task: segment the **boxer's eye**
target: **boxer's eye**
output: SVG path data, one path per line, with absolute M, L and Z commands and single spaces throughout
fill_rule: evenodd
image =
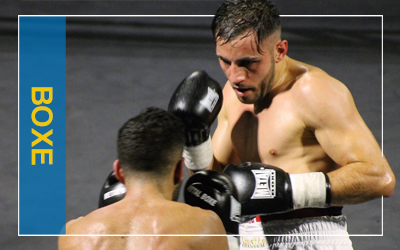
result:
M 245 59 L 240 61 L 239 60 L 238 65 L 239 67 L 243 67 L 247 68 L 251 66 L 253 64 L 257 62 L 256 60 L 250 59 Z
M 232 63 L 226 59 L 222 57 L 219 57 L 219 60 L 223 62 L 225 64 L 229 65 Z

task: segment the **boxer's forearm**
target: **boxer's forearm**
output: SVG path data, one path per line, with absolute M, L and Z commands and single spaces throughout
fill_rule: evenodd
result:
M 388 197 L 393 193 L 395 182 L 393 173 L 390 171 L 385 171 L 385 167 L 370 164 L 361 162 L 358 162 L 349 164 L 329 173 L 328 174 L 331 184 L 332 205 L 356 204 L 366 202 L 370 200 L 382 197 Z

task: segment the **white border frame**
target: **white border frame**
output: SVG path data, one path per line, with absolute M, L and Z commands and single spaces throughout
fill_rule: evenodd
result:
M 179 236 L 242 236 L 238 234 L 234 235 L 217 235 L 185 234 L 168 234 L 164 235 L 150 234 L 152 235 L 144 234 L 127 234 L 118 235 L 120 234 L 104 235 L 94 235 L 54 234 L 38 235 L 34 234 L 30 235 L 24 234 L 20 235 L 19 226 L 19 187 L 19 153 L 20 155 L 19 146 L 19 138 L 20 123 L 19 119 L 20 115 L 19 105 L 20 101 L 19 85 L 20 81 L 19 76 L 20 76 L 19 65 L 20 52 L 19 47 L 20 43 L 19 36 L 20 38 L 19 17 L 41 17 L 45 16 L 56 17 L 122 17 L 200 17 L 198 18 L 207 17 L 214 17 L 214 15 L 18 15 L 18 236 L 144 236 L 150 237 L 155 236 L 170 236 L 174 237 Z M 381 17 L 381 54 L 382 58 L 381 63 L 381 135 L 381 142 L 382 158 L 383 156 L 383 15 L 280 15 L 280 17 Z M 383 236 L 383 195 L 381 198 L 381 234 L 358 234 L 336 235 L 296 235 L 299 236 L 331 236 L 335 237 L 339 236 L 360 237 L 372 237 Z M 255 237 L 274 236 L 288 236 L 286 235 L 281 235 L 269 234 L 267 235 L 263 234 L 261 235 L 250 235 Z

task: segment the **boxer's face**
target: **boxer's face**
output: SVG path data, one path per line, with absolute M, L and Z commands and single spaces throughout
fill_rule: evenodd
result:
M 272 44 L 267 42 L 261 44 L 262 55 L 257 50 L 254 34 L 252 34 L 244 38 L 239 38 L 223 45 L 223 41 L 218 41 L 216 45 L 216 53 L 220 63 L 220 65 L 237 96 L 240 101 L 247 104 L 253 104 L 265 97 L 270 89 L 274 79 L 275 69 L 275 63 Z

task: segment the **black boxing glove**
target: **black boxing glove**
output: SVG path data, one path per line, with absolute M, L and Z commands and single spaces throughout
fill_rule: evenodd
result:
M 195 71 L 181 82 L 170 99 L 168 110 L 169 111 L 182 119 L 185 125 L 186 133 L 186 144 L 183 155 L 185 159 L 186 166 L 191 170 L 196 171 L 204 169 L 211 163 L 213 157 L 213 153 L 211 145 L 210 128 L 218 114 L 222 106 L 222 90 L 219 84 L 204 71 Z
M 316 172 L 303 174 L 289 174 L 279 168 L 260 163 L 245 162 L 239 166 L 231 164 L 226 167 L 223 172 L 231 177 L 233 182 L 238 190 L 239 200 L 241 204 L 241 215 L 242 221 L 244 221 L 258 215 L 263 215 L 286 212 L 297 209 L 313 207 L 322 208 L 330 206 L 330 185 L 328 176 L 324 173 L 320 172 Z
M 184 192 L 184 199 L 187 204 L 205 209 L 214 211 L 219 216 L 223 223 L 226 231 L 231 234 L 238 234 L 238 224 L 240 217 L 240 205 L 238 201 L 238 193 L 230 177 L 220 172 L 209 170 L 204 170 L 197 172 L 188 179 L 185 185 Z
M 107 176 L 106 180 L 101 189 L 99 200 L 99 208 L 112 204 L 124 198 L 126 191 L 125 185 L 118 180 L 115 176 L 114 170 Z

